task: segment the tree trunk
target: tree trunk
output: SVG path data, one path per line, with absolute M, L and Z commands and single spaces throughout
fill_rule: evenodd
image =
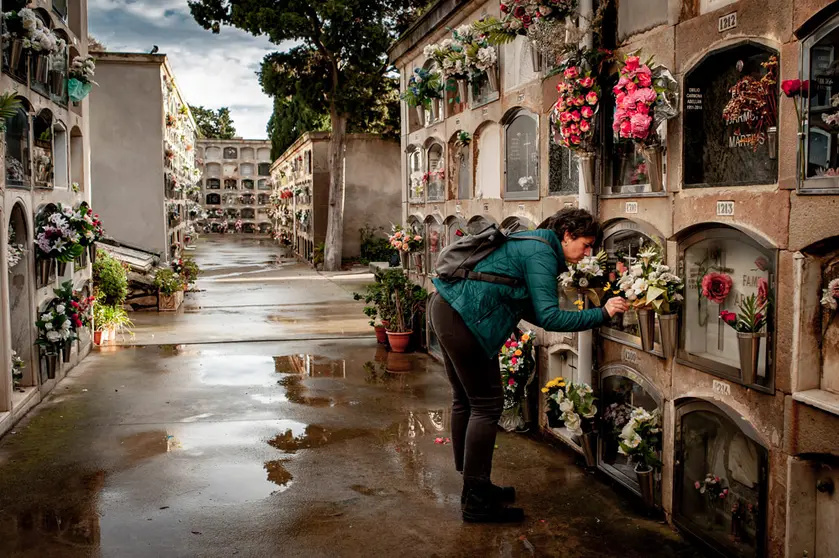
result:
M 347 115 L 340 113 L 334 106 L 331 111 L 331 136 L 329 156 L 330 178 L 328 217 L 327 229 L 325 242 L 324 269 L 328 271 L 340 271 L 342 263 L 344 193 L 344 175 L 345 135 L 347 123 Z

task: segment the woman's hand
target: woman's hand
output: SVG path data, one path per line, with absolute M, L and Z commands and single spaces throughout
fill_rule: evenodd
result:
M 614 315 L 618 313 L 622 313 L 626 312 L 629 308 L 629 306 L 625 299 L 619 297 L 615 297 L 609 299 L 604 306 L 610 317 L 614 317 Z

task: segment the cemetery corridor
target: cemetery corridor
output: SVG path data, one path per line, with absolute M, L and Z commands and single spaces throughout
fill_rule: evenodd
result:
M 201 239 L 194 255 L 204 274 L 177 314 L 133 313 L 135 336 L 91 354 L 49 397 L 0 441 L 0 556 L 13 557 L 416 556 L 694 557 L 702 555 L 665 524 L 643 516 L 628 497 L 596 475 L 586 473 L 571 453 L 524 434 L 499 434 L 494 473 L 495 483 L 515 486 L 528 518 L 520 525 L 468 525 L 460 522 L 460 478 L 452 467 L 449 437 L 449 388 L 440 365 L 424 354 L 394 355 L 378 344 L 352 293 L 372 278 L 366 273 L 319 274 L 287 257 L 271 240 L 213 235 Z

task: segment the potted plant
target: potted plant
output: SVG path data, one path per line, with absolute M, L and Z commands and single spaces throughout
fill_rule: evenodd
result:
M 654 478 L 654 471 L 663 465 L 658 456 L 661 449 L 662 441 L 661 418 L 660 410 L 656 409 L 651 413 L 640 407 L 632 410 L 629 421 L 625 424 L 621 431 L 618 452 L 628 457 L 635 465 L 635 470 L 644 502 L 649 506 L 655 505 Z
M 666 359 L 675 355 L 677 334 L 677 307 L 683 300 L 682 292 L 684 285 L 682 279 L 671 272 L 669 266 L 662 264 L 661 247 L 648 245 L 643 248 L 629 268 L 620 267 L 622 274 L 618 282 L 618 288 L 638 314 L 643 350 L 653 351 L 655 339 L 655 313 L 659 314 L 660 322 L 662 326 L 662 342 Z
M 387 344 L 388 340 L 385 324 L 381 323 L 380 316 L 392 313 L 392 310 L 388 307 L 391 302 L 387 292 L 381 280 L 381 276 L 377 274 L 375 283 L 367 286 L 364 293 L 353 293 L 354 300 L 363 300 L 365 304 L 363 311 L 365 315 L 370 318 L 370 324 L 375 331 L 378 344 Z
M 382 316 L 383 321 L 388 320 L 387 335 L 390 346 L 394 352 L 407 352 L 416 319 L 421 315 L 425 307 L 425 302 L 428 296 L 427 291 L 416 285 L 409 280 L 406 274 L 399 269 L 389 269 L 380 272 L 382 287 L 385 291 L 388 302 L 384 308 L 385 312 Z
M 98 301 L 94 306 L 93 315 L 95 327 L 94 336 L 94 344 L 99 345 L 108 340 L 114 341 L 117 334 L 126 330 L 133 325 L 126 311 L 119 305 L 109 305 Z
M 183 301 L 183 278 L 169 269 L 159 269 L 155 275 L 154 284 L 158 291 L 158 310 L 161 312 L 172 312 L 177 310 Z
M 596 399 L 593 394 L 592 387 L 585 383 L 567 382 L 561 377 L 548 382 L 542 390 L 547 396 L 549 412 L 557 415 L 571 434 L 578 437 L 585 459 L 587 467 L 596 467 L 596 459 L 597 435 L 595 427 L 595 420 L 597 409 L 594 403 Z
M 576 310 L 582 310 L 585 305 L 586 298 L 595 306 L 600 306 L 604 288 L 608 285 L 604 273 L 604 268 L 607 258 L 607 254 L 601 250 L 598 254 L 584 257 L 576 264 L 568 264 L 568 270 L 559 275 L 559 282 L 566 300 L 572 301 Z
M 613 124 L 613 130 L 618 139 L 630 139 L 643 154 L 647 161 L 648 174 L 652 191 L 657 192 L 663 191 L 663 146 L 657 131 L 658 126 L 663 122 L 678 115 L 678 86 L 670 71 L 660 65 L 656 66 L 651 58 L 643 64 L 638 56 L 628 56 L 621 62 L 619 82 L 614 88 L 616 107 Z
M 739 313 L 720 311 L 720 318 L 737 332 L 740 363 L 741 379 L 744 384 L 754 384 L 756 375 L 760 351 L 760 340 L 767 335 L 764 329 L 767 323 L 768 294 L 764 291 L 757 295 L 753 294 L 741 301 L 738 305 Z

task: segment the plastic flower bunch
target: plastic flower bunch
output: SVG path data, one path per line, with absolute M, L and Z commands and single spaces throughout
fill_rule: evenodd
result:
M 627 56 L 620 70 L 620 77 L 617 85 L 613 88 L 616 104 L 613 126 L 613 132 L 622 139 L 628 139 L 644 145 L 653 145 L 659 143 L 659 139 L 653 130 L 653 108 L 658 98 L 659 94 L 653 83 L 653 74 L 650 67 L 651 61 L 643 65 L 638 56 Z
M 12 350 L 11 356 L 12 366 L 12 373 L 13 381 L 15 388 L 22 381 L 23 377 L 23 370 L 25 367 L 25 363 L 22 358 L 18 355 L 16 351 Z
M 501 0 L 500 9 L 503 15 L 502 22 L 506 29 L 522 34 L 539 19 L 562 19 L 575 13 L 578 5 L 578 0 Z
M 47 258 L 53 258 L 63 262 L 69 262 L 82 254 L 83 248 L 80 243 L 81 235 L 70 223 L 75 214 L 72 208 L 66 207 L 51 214 L 37 229 L 35 243 L 40 256 Z
M 410 107 L 429 106 L 432 100 L 442 98 L 442 94 L 443 86 L 441 82 L 441 76 L 438 72 L 421 68 L 416 68 L 413 75 L 409 79 L 406 90 L 401 97 Z
M 822 306 L 830 310 L 835 312 L 839 306 L 839 278 L 835 278 L 828 283 L 828 287 L 823 290 L 821 302 Z
M 75 340 L 76 336 L 71 319 L 67 312 L 67 306 L 63 300 L 58 298 L 53 300 L 45 311 L 41 313 L 36 323 L 39 333 L 39 337 L 36 343 L 41 346 L 54 350 L 60 345 L 65 342 Z
M 93 80 L 95 73 L 95 59 L 91 56 L 83 56 L 79 55 L 74 58 L 71 64 L 69 72 L 70 77 L 84 83 L 90 83 L 97 85 Z
M 719 315 L 720 319 L 738 332 L 743 333 L 759 333 L 765 327 L 767 320 L 767 311 L 769 303 L 766 297 L 762 297 L 758 295 L 753 294 L 745 298 L 738 304 L 738 313 L 722 310 Z
M 640 407 L 632 410 L 629 420 L 623 427 L 619 436 L 619 446 L 618 453 L 627 456 L 644 470 L 654 467 L 661 467 L 661 462 L 657 456 L 662 442 L 661 419 L 660 409 L 656 409 L 651 413 Z
M 504 409 L 510 409 L 520 400 L 522 388 L 528 380 L 533 368 L 532 354 L 533 344 L 533 335 L 531 331 L 525 331 L 518 339 L 515 333 L 507 340 L 500 350 L 498 358 L 501 370 L 502 382 L 504 393 Z
M 634 264 L 624 270 L 618 282 L 618 287 L 632 307 L 639 309 L 652 309 L 659 313 L 667 314 L 675 311 L 675 307 L 684 300 L 682 293 L 684 286 L 683 280 L 672 272 L 669 266 L 662 263 L 661 252 L 660 248 L 656 246 L 645 246 L 639 253 Z
M 409 231 L 403 230 L 401 226 L 395 225 L 392 228 L 392 232 L 388 239 L 391 246 L 398 251 L 409 253 L 419 252 L 423 248 L 424 242 L 422 236 L 418 234 L 413 234 Z
M 565 79 L 557 85 L 559 97 L 553 109 L 552 118 L 554 125 L 554 138 L 555 142 L 575 152 L 590 153 L 594 151 L 595 125 L 595 116 L 599 110 L 600 88 L 591 72 L 584 72 L 580 66 L 572 65 L 564 70 L 563 74 Z
M 427 58 L 435 61 L 439 64 L 442 71 L 443 78 L 447 80 L 451 78 L 456 79 L 468 79 L 468 72 L 466 67 L 464 45 L 457 38 L 457 34 L 454 38 L 447 38 L 438 43 L 427 45 L 424 49 L 424 54 Z
M 607 253 L 602 250 L 595 255 L 587 256 L 583 257 L 577 264 L 572 264 L 568 266 L 568 271 L 562 273 L 559 277 L 562 288 L 594 288 L 603 282 L 604 274 L 604 268 L 607 258 Z
M 559 419 L 563 421 L 567 429 L 573 434 L 578 436 L 593 430 L 597 409 L 594 403 L 596 399 L 590 386 L 584 383 L 567 382 L 560 376 L 550 381 L 542 388 L 542 392 L 546 394 L 550 411 L 559 415 Z
M 694 487 L 702 494 L 706 495 L 711 502 L 724 499 L 729 495 L 729 489 L 724 486 L 724 480 L 712 473 L 708 473 L 703 482 L 697 481 L 694 483 Z

